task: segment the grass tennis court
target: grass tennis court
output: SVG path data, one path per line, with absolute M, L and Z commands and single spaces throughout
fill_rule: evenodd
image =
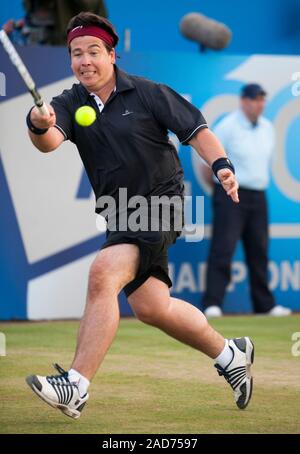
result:
M 90 398 L 81 418 L 77 421 L 72 420 L 46 405 L 26 385 L 24 377 L 32 373 L 53 374 L 51 363 L 58 362 L 63 368 L 68 368 L 72 359 L 78 323 L 73 321 L 30 323 L 0 323 L 0 329 L 7 337 L 7 357 L 0 357 L 0 433 L 43 433 L 47 434 L 62 433 L 68 434 L 83 433 L 171 433 L 300 433 L 300 356 L 295 357 L 291 355 L 292 333 L 300 331 L 300 315 L 285 318 L 249 317 L 227 317 L 213 321 L 212 325 L 228 337 L 248 335 L 255 341 L 256 357 L 254 369 L 254 390 L 252 402 L 244 412 L 236 408 L 229 387 L 223 378 L 219 377 L 210 360 L 196 351 L 177 342 L 159 331 L 133 319 L 123 319 L 116 339 L 90 389 Z

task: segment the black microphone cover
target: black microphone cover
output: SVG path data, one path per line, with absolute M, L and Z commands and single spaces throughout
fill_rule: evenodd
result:
M 197 42 L 204 47 L 216 50 L 224 49 L 230 43 L 232 36 L 231 30 L 224 24 L 198 13 L 189 13 L 182 18 L 180 24 L 180 30 L 183 36 L 193 41 Z

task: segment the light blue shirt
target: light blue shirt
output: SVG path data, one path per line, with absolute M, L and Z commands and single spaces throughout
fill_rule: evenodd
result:
M 272 123 L 264 117 L 260 116 L 255 127 L 240 109 L 229 114 L 216 125 L 214 132 L 221 142 L 229 158 L 235 167 L 236 177 L 240 187 L 250 189 L 259 190 L 263 190 L 267 188 L 269 182 L 270 174 L 271 160 L 274 148 L 274 129 Z

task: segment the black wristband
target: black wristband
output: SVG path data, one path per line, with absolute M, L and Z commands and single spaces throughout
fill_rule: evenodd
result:
M 222 157 L 214 161 L 212 165 L 212 170 L 217 179 L 220 181 L 217 175 L 218 171 L 221 169 L 227 168 L 233 172 L 235 175 L 235 169 L 233 165 L 229 159 L 227 158 Z
M 37 135 L 42 135 L 46 133 L 47 132 L 49 128 L 47 128 L 43 129 L 35 127 L 32 122 L 30 117 L 31 113 L 32 109 L 33 111 L 34 105 L 30 110 L 28 114 L 27 113 L 26 121 L 28 129 L 34 134 Z

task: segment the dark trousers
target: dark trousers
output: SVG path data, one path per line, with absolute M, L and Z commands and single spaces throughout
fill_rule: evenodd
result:
M 241 239 L 244 248 L 246 261 L 248 267 L 252 302 L 255 313 L 263 313 L 269 311 L 274 305 L 274 298 L 268 287 L 268 216 L 265 192 L 239 188 L 240 204 L 235 204 L 219 184 L 215 184 L 213 199 L 214 218 L 213 225 L 213 232 L 208 261 L 206 289 L 203 299 L 203 305 L 204 309 L 211 305 L 222 306 L 224 295 L 231 276 L 231 262 L 238 240 Z

